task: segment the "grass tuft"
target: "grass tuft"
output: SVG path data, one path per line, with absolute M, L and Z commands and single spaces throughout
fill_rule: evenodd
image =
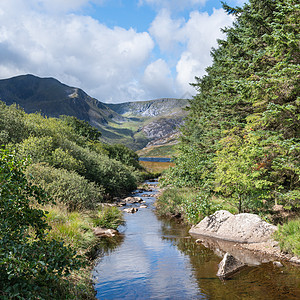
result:
M 97 213 L 97 215 L 93 218 L 93 222 L 94 226 L 99 227 L 113 229 L 117 229 L 119 225 L 123 225 L 125 223 L 124 219 L 123 214 L 118 208 L 114 207 L 105 207 Z
M 274 233 L 274 237 L 279 243 L 279 245 L 282 251 L 295 255 L 299 257 L 300 257 L 300 219 L 296 219 L 288 222 L 282 225 L 278 225 L 278 231 Z

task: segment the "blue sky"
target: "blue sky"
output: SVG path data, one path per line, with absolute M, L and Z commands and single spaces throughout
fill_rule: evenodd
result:
M 223 38 L 219 28 L 232 25 L 233 17 L 225 14 L 221 7 L 220 1 L 213 0 L 19 0 L 0 0 L 0 79 L 30 73 L 42 77 L 54 77 L 66 84 L 81 88 L 94 97 L 103 102 L 119 102 L 154 99 L 165 97 L 180 97 L 186 93 L 196 93 L 189 83 L 194 81 L 194 76 L 204 76 L 206 66 L 211 65 L 210 48 L 217 46 L 216 39 Z M 244 0 L 231 0 L 226 3 L 233 6 L 243 5 Z

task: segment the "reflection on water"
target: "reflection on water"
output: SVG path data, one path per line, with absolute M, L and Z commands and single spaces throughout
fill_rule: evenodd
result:
M 248 268 L 235 275 L 232 280 L 221 282 L 216 275 L 221 258 L 208 248 L 195 243 L 195 239 L 189 236 L 187 227 L 180 224 L 175 220 L 167 220 L 156 216 L 154 212 L 153 203 L 156 199 L 144 197 L 144 199 L 150 207 L 141 209 L 135 214 L 125 214 L 126 220 L 126 226 L 121 229 L 123 236 L 118 240 L 114 240 L 112 249 L 105 241 L 103 245 L 108 245 L 107 252 L 103 252 L 94 270 L 95 284 L 98 299 L 299 299 L 300 294 L 299 285 L 299 268 L 287 266 L 283 268 L 277 268 L 270 263 L 255 267 Z

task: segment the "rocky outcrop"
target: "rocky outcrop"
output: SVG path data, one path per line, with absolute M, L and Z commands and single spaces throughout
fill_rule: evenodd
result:
M 277 230 L 276 226 L 269 224 L 261 219 L 258 215 L 243 213 L 236 215 L 234 215 L 229 212 L 224 210 L 220 210 L 209 216 L 205 218 L 198 224 L 190 229 L 190 233 L 195 234 L 236 242 L 241 243 L 258 243 L 268 241 L 273 233 Z
M 184 99 L 164 98 L 160 99 L 146 101 L 140 101 L 130 102 L 115 104 L 105 104 L 110 108 L 116 112 L 121 115 L 132 116 L 152 117 L 166 115 L 170 116 L 171 115 L 176 114 L 178 110 L 180 110 L 185 107 L 189 104 L 188 100 Z
M 151 122 L 146 125 L 142 128 L 142 131 L 148 139 L 155 140 L 155 141 L 161 139 L 166 138 L 179 132 L 179 128 L 182 124 L 183 126 L 184 121 L 183 120 L 183 116 L 174 116 L 173 118 L 167 117 L 169 118 L 163 118 L 155 119 Z M 152 144 L 154 144 L 154 141 L 152 141 Z

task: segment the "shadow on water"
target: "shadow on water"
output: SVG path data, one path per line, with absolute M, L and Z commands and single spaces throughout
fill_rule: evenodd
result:
M 103 247 L 100 258 L 94 270 L 95 287 L 98 299 L 229 299 L 300 299 L 300 272 L 298 267 L 287 264 L 282 268 L 275 267 L 272 263 L 264 263 L 260 265 L 246 268 L 233 276 L 231 280 L 221 281 L 216 275 L 221 257 L 232 245 L 215 244 L 207 242 L 206 247 L 202 244 L 195 243 L 195 239 L 188 234 L 188 227 L 176 221 L 155 216 L 154 197 L 142 197 L 146 202 L 148 208 L 140 208 L 136 214 L 125 214 L 126 226 L 122 228 L 122 235 L 116 239 L 108 239 L 101 241 Z M 139 197 L 143 194 L 152 194 L 156 192 L 154 184 L 154 191 L 142 192 L 133 195 Z M 263 262 L 249 256 L 243 254 L 255 264 Z M 139 206 L 139 203 L 132 206 Z

